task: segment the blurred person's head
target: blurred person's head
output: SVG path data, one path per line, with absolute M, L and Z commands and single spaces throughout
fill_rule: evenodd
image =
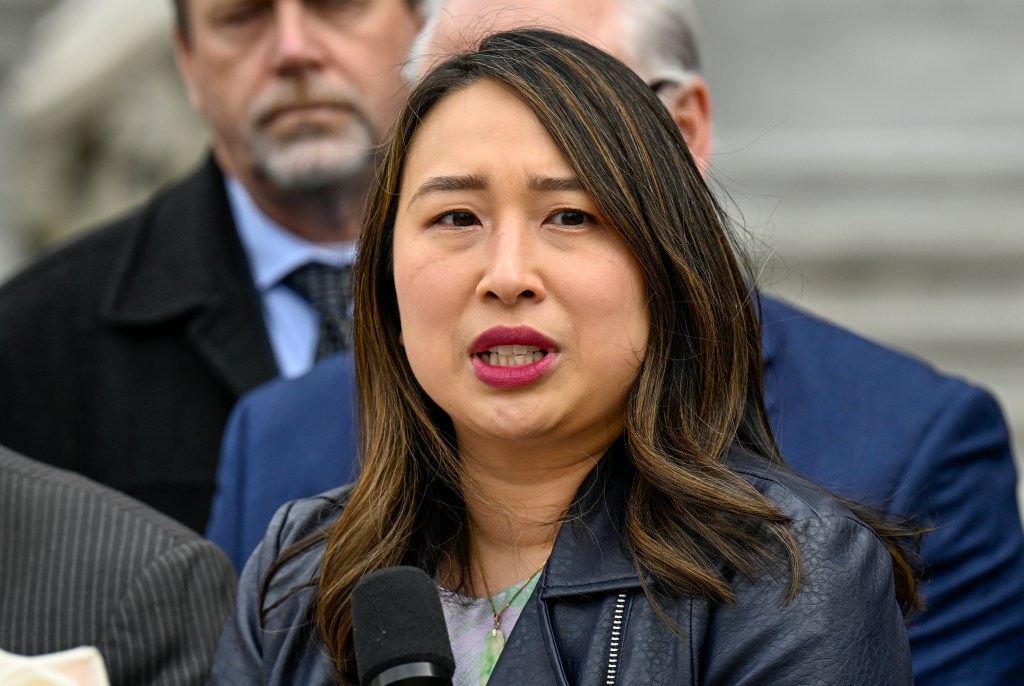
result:
M 226 172 L 240 179 L 259 202 L 260 194 L 334 192 L 348 182 L 358 181 L 360 204 L 375 150 L 407 96 L 399 72 L 419 25 L 418 0 L 347 0 L 339 3 L 316 0 L 175 0 L 178 13 L 177 54 L 190 99 L 210 127 L 215 156 Z
M 711 152 L 711 111 L 708 87 L 699 73 L 701 65 L 696 35 L 696 12 L 693 0 L 424 0 L 425 26 L 415 43 L 406 76 L 414 81 L 436 63 L 451 54 L 470 50 L 487 34 L 512 28 L 541 27 L 580 38 L 614 55 L 629 66 L 657 92 L 702 168 Z

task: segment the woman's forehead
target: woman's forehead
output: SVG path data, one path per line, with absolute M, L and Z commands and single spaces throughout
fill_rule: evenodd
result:
M 447 95 L 438 101 L 425 117 L 410 141 L 400 183 L 402 195 L 416 194 L 419 185 L 432 178 L 477 176 L 483 183 L 497 175 L 518 174 L 534 186 L 543 185 L 542 179 L 576 179 L 572 169 L 551 137 L 532 110 L 509 88 L 493 80 L 485 79 Z

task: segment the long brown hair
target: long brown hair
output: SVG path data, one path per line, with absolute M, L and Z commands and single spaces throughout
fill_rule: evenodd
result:
M 800 577 L 800 556 L 781 512 L 722 462 L 735 445 L 780 462 L 762 401 L 762 352 L 755 293 L 737 256 L 723 213 L 706 186 L 677 129 L 655 94 L 621 62 L 580 40 L 541 30 L 516 30 L 487 37 L 475 51 L 449 59 L 426 76 L 413 91 L 383 152 L 368 205 L 355 272 L 355 351 L 360 411 L 361 475 L 343 512 L 328 534 L 315 606 L 315 621 L 341 681 L 353 681 L 349 596 L 358 579 L 378 568 L 407 563 L 435 573 L 442 555 L 453 554 L 466 579 L 467 527 L 463 485 L 450 420 L 420 388 L 398 342 L 400 326 L 392 269 L 393 231 L 404 161 L 421 121 L 438 101 L 485 78 L 504 84 L 534 111 L 610 227 L 618 232 L 642 265 L 649 296 L 650 331 L 645 358 L 625 409 L 624 445 L 637 473 L 627 501 L 626 541 L 649 598 L 666 591 L 728 602 L 734 597 L 720 563 L 751 579 L 764 569 L 789 568 L 791 597 Z M 878 529 L 891 546 L 900 602 L 907 608 L 914 602 L 915 580 L 897 537 L 901 531 Z

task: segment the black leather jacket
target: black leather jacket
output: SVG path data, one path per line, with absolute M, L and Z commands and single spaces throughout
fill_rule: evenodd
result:
M 787 470 L 750 456 L 732 455 L 731 467 L 792 519 L 791 529 L 802 553 L 802 576 L 797 598 L 786 605 L 787 575 L 750 581 L 734 578 L 735 604 L 717 605 L 692 597 L 665 599 L 662 605 L 683 632 L 677 636 L 655 613 L 643 592 L 620 535 L 625 497 L 632 475 L 632 465 L 620 454 L 608 454 L 582 485 L 569 521 L 563 526 L 541 579 L 519 618 L 490 680 L 490 686 L 643 684 L 766 685 L 911 685 L 911 662 L 905 629 L 894 595 L 889 555 L 874 533 L 831 497 Z M 276 515 L 265 538 L 241 574 L 237 613 L 225 629 L 215 658 L 211 684 L 302 684 L 306 686 L 334 683 L 329 664 L 309 622 L 310 587 L 290 597 L 268 612 L 263 630 L 258 627 L 259 589 L 270 565 L 284 547 L 334 520 L 349 491 L 344 488 L 284 506 Z M 315 546 L 284 566 L 270 582 L 266 608 L 318 574 L 323 548 Z

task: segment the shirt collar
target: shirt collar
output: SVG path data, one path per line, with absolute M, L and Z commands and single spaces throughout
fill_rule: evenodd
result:
M 241 243 L 249 261 L 254 283 L 260 292 L 268 291 L 298 267 L 311 262 L 318 262 L 334 266 L 350 264 L 354 260 L 355 242 L 343 242 L 332 244 L 318 244 L 305 240 L 278 224 L 261 211 L 242 184 L 236 178 L 226 177 L 225 181 L 229 202 L 231 206 Z

